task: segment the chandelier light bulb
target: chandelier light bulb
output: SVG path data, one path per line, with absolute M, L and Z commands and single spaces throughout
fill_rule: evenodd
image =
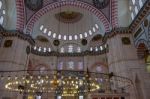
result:
M 42 76 L 38 76 L 38 79 L 42 78 L 40 77 Z
M 24 80 L 25 78 L 23 75 L 22 79 Z
M 71 79 L 71 76 L 69 76 L 69 79 Z
M 19 79 L 17 78 L 19 77 L 15 76 L 15 80 Z
M 46 75 L 46 79 L 50 78 L 48 77 L 50 76 Z
M 39 90 L 44 93 L 47 92 L 56 92 L 57 94 L 61 94 L 65 96 L 69 96 L 67 95 L 73 96 L 77 94 L 78 93 L 84 93 L 82 94 L 89 92 L 97 91 L 97 90 L 101 89 L 102 83 L 96 80 L 101 78 L 93 77 L 96 75 L 88 74 L 91 75 L 87 77 L 87 73 L 86 75 L 84 71 L 82 76 L 83 77 L 79 79 L 78 73 L 77 75 L 63 75 L 64 71 L 62 73 L 60 72 L 61 75 L 57 76 L 56 74 L 57 72 L 51 76 L 51 77 L 46 74 L 41 76 L 42 75 L 33 76 L 31 75 L 23 76 L 21 80 L 17 79 L 14 79 L 18 76 L 12 77 L 11 76 L 12 80 L 10 80 L 5 84 L 5 88 L 11 91 L 21 91 L 23 92 L 26 86 L 29 86 L 26 91 L 27 93 L 31 93 L 38 92 Z M 105 82 L 108 77 L 105 77 L 104 80 Z M 122 82 L 124 82 L 124 80 L 119 80 Z M 18 86 L 20 86 L 20 89 L 18 89 Z M 104 75 L 102 76 L 106 76 L 108 75 Z M 83 89 L 79 89 L 82 88 L 83 86 Z M 73 72 L 75 71 L 70 71 Z M 127 80 L 126 78 L 125 80 Z M 1 77 L 2 79 L 2 76 Z M 9 76 L 8 77 L 9 79 Z
M 8 76 L 8 80 L 12 79 L 10 78 L 12 77 Z

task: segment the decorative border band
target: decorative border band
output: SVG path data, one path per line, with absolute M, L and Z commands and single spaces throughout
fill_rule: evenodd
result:
M 24 7 L 24 0 L 16 0 L 16 8 L 17 12 L 16 10 L 17 14 L 17 17 L 16 30 L 23 31 L 25 22 L 25 19 L 24 10 L 25 12 Z

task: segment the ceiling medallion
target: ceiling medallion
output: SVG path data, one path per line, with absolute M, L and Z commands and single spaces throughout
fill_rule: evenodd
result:
M 43 4 L 43 0 L 23 0 L 25 1 L 25 5 L 31 10 L 36 11 L 42 8 Z
M 107 5 L 108 7 L 108 5 L 110 1 L 111 0 L 93 0 L 93 3 L 95 6 L 96 7 L 99 9 L 104 9 Z
M 87 46 L 88 41 L 86 39 L 82 39 L 81 44 L 85 46 L 86 44 Z
M 131 43 L 130 38 L 128 37 L 122 37 L 121 40 L 122 38 L 122 43 L 126 45 L 130 45 Z
M 56 39 L 56 40 L 53 41 L 53 43 L 55 46 L 59 46 L 60 42 L 60 41 Z
M 81 21 L 81 19 L 83 16 L 84 15 L 78 12 L 70 11 L 64 11 L 56 14 L 55 15 L 56 19 L 60 21 L 60 22 L 67 23 L 71 23 L 78 22 L 80 19 Z

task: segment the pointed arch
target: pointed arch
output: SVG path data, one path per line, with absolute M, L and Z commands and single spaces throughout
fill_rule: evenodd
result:
M 145 44 L 146 43 L 140 43 L 137 48 L 137 54 L 139 59 L 143 59 L 147 57 L 148 53 L 148 49 Z
M 25 17 L 24 13 L 25 15 L 24 10 L 25 12 L 24 4 L 24 0 L 16 0 L 16 6 L 17 14 L 17 18 L 16 29 L 22 31 L 23 31 L 25 22 Z

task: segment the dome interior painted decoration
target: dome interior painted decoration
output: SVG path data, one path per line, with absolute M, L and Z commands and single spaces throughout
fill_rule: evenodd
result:
M 150 0 L 0 0 L 0 99 L 149 99 L 150 95 L 150 85 L 149 87 L 150 77 Z

